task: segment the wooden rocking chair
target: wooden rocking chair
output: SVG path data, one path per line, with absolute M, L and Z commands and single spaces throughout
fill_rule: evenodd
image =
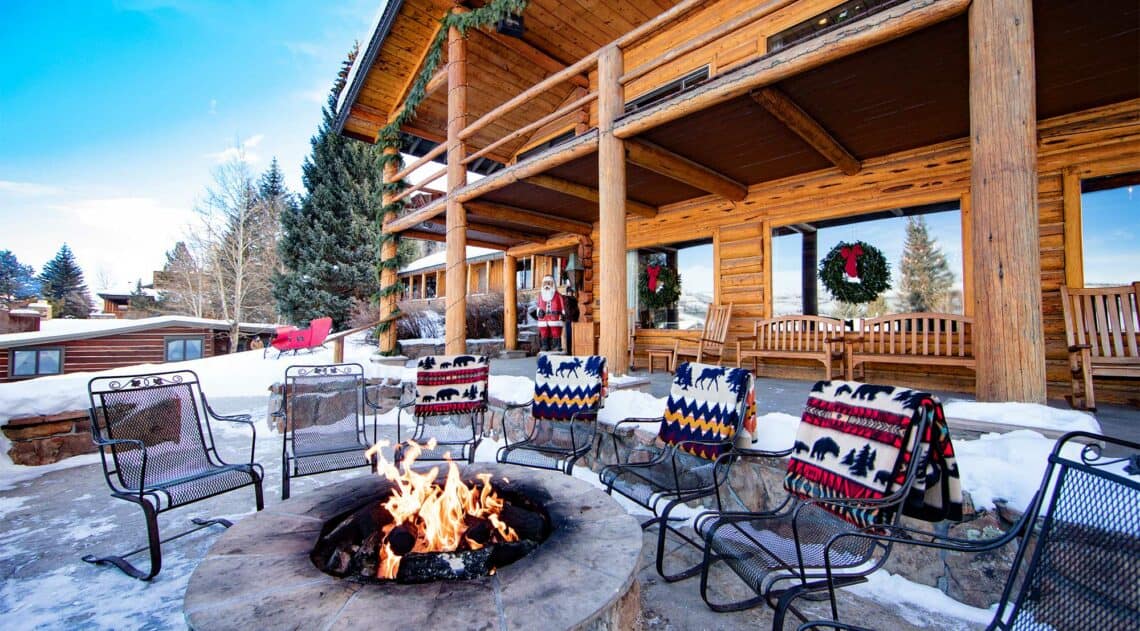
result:
M 1096 404 L 1093 388 L 1093 378 L 1098 376 L 1140 378 L 1140 281 L 1131 285 L 1093 288 L 1071 288 L 1064 286 L 1060 287 L 1072 379 L 1072 394 L 1070 401 L 1073 407 L 1095 410 Z
M 670 365 L 670 370 L 675 370 L 679 357 L 695 357 L 694 361 L 700 363 L 707 362 L 706 357 L 711 358 L 715 357 L 717 366 L 722 365 L 724 348 L 733 306 L 731 302 L 728 306 L 709 304 L 704 328 L 698 341 L 695 345 L 688 341 L 678 340 L 675 344 L 674 350 Z

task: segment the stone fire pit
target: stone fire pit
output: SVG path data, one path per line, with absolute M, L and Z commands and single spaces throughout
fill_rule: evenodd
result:
M 461 467 L 464 477 L 485 471 L 553 498 L 545 504 L 554 528 L 547 540 L 527 556 L 486 577 L 412 585 L 355 583 L 325 574 L 315 566 L 309 556 L 325 522 L 360 505 L 362 498 L 380 493 L 385 482 L 378 476 L 365 476 L 318 489 L 245 518 L 223 534 L 191 577 L 183 605 L 188 624 L 195 629 L 305 628 L 354 629 L 383 627 L 481 629 L 622 629 L 632 627 L 641 608 L 637 577 L 642 541 L 640 526 L 611 497 L 584 481 L 557 473 L 504 465 L 482 463 Z

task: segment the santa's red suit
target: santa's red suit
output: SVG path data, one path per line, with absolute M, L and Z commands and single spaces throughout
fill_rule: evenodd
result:
M 562 333 L 564 305 L 562 296 L 555 290 L 552 276 L 548 276 L 543 279 L 542 287 L 536 299 L 537 316 L 541 350 L 562 351 Z

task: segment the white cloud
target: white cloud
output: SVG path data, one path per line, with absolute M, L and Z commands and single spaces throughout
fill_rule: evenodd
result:
M 31 182 L 21 182 L 5 180 L 0 180 L 0 193 L 5 193 L 13 195 L 32 197 L 55 195 L 61 193 L 60 189 L 52 186 L 39 184 Z
M 261 156 L 253 150 L 261 144 L 264 139 L 264 134 L 257 134 L 241 142 L 222 151 L 204 154 L 205 156 L 218 164 L 222 164 L 236 160 L 245 162 L 248 164 L 255 164 L 261 161 Z
M 294 96 L 299 100 L 306 103 L 312 103 L 320 105 L 324 105 L 329 97 L 329 86 L 323 84 L 310 90 L 298 91 Z

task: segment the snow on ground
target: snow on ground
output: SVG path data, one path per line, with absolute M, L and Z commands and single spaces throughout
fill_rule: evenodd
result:
M 993 618 L 997 605 L 989 609 L 975 608 L 955 600 L 936 588 L 910 581 L 901 576 L 892 574 L 884 570 L 879 570 L 869 575 L 868 582 L 844 588 L 852 593 L 905 611 L 909 622 L 918 626 L 937 626 L 948 617 L 963 620 L 981 625 L 988 624 Z
M 446 339 L 442 336 L 437 337 L 413 338 L 400 339 L 399 343 L 403 345 L 442 345 L 446 343 Z M 468 339 L 467 342 L 472 345 L 483 343 L 502 343 L 505 338 L 478 338 L 476 339 Z
M 1097 420 L 1091 415 L 1081 411 L 1052 408 L 1041 404 L 1008 402 L 1000 403 L 988 403 L 968 401 L 951 401 L 944 405 L 945 415 L 951 419 L 966 419 L 980 421 L 986 421 L 1024 427 L 1056 430 L 1065 432 L 1070 431 L 1084 431 L 1100 433 L 1101 429 Z
M 969 493 L 976 508 L 993 508 L 995 499 L 1005 499 L 1013 509 L 1026 510 L 1034 494 L 1040 486 L 1047 463 L 1047 459 L 1056 442 L 1030 430 L 1018 430 L 1004 434 L 991 433 L 982 435 L 979 440 L 954 442 L 955 454 L 958 462 L 962 488 Z M 1065 457 L 1079 460 L 1080 444 L 1069 443 L 1062 452 Z

